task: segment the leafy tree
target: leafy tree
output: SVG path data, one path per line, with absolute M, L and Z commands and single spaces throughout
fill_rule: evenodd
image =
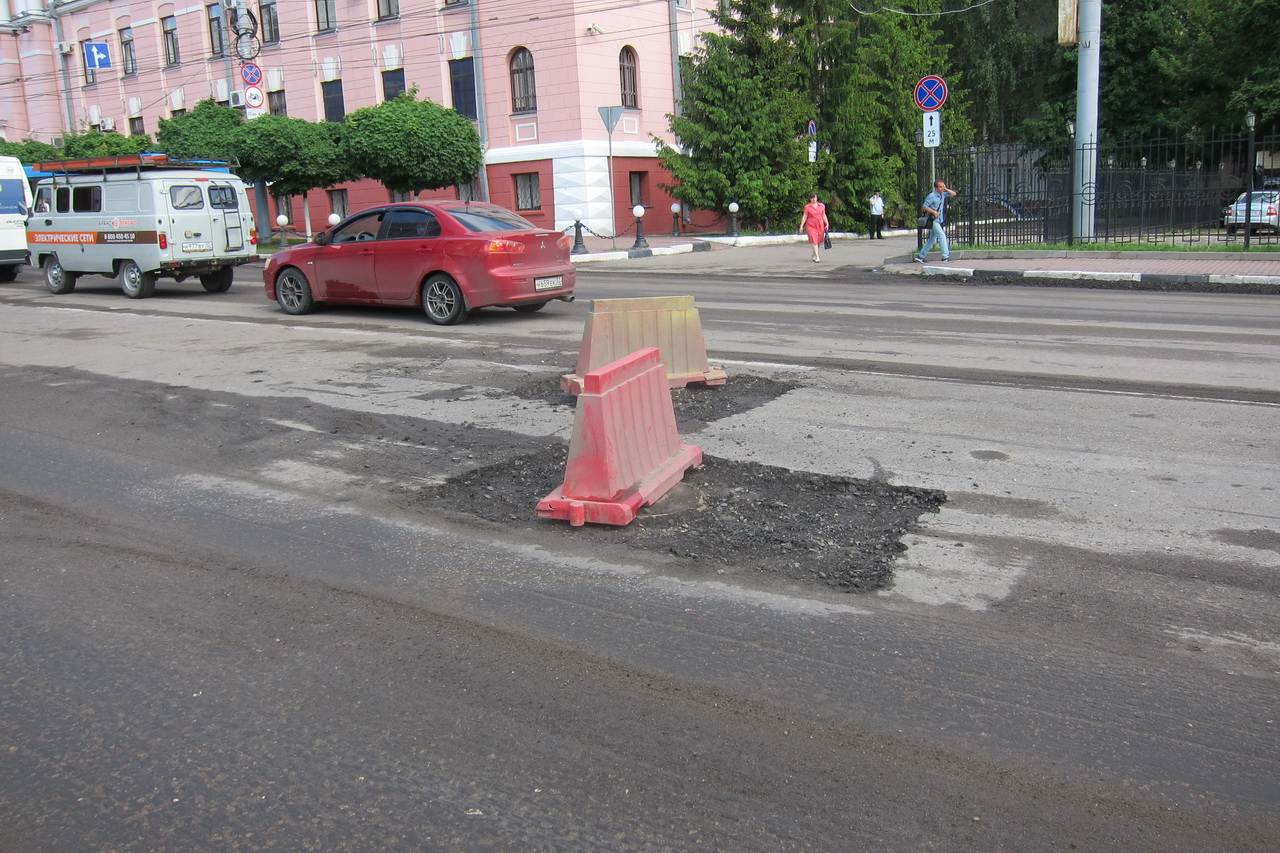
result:
M 135 155 L 153 149 L 150 137 L 144 135 L 136 136 L 124 136 L 118 133 L 91 130 L 83 133 L 68 134 L 64 138 L 64 146 L 60 156 L 72 159 Z
M 230 160 L 234 158 L 237 133 L 244 120 L 243 115 L 237 110 L 219 105 L 211 100 L 204 100 L 189 112 L 180 117 L 160 120 L 157 136 L 157 147 L 174 158 Z
M 341 147 L 341 125 L 309 122 L 302 119 L 273 115 L 262 115 L 246 122 L 238 128 L 234 136 L 233 151 L 240 165 L 237 171 L 242 178 L 251 181 L 271 181 L 277 194 L 295 195 L 303 194 L 310 190 L 330 186 L 351 177 Z
M 482 154 L 479 137 L 473 124 L 453 110 L 425 100 L 418 100 L 416 88 L 390 101 L 358 110 L 348 116 L 342 144 L 347 160 L 356 174 L 380 181 L 394 192 L 411 192 L 469 183 L 482 167 Z
M 0 141 L 0 155 L 17 157 L 22 163 L 27 164 L 61 159 L 62 153 L 52 145 L 34 140 L 30 139 L 20 142 Z
M 746 222 L 783 221 L 798 213 L 806 194 L 815 187 L 815 170 L 808 161 L 806 144 L 799 137 L 811 111 L 802 94 L 776 85 L 780 76 L 743 62 L 743 44 L 732 36 L 708 35 L 697 54 L 684 60 L 684 113 L 668 117 L 679 149 L 658 141 L 659 159 L 678 182 L 669 189 L 676 198 L 693 207 L 723 212 L 731 201 L 739 202 Z

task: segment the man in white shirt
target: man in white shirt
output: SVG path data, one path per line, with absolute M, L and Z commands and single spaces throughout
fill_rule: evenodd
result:
M 884 216 L 884 201 L 880 192 L 875 190 L 870 199 L 870 218 L 871 222 L 869 230 L 869 239 L 884 239 L 882 231 Z

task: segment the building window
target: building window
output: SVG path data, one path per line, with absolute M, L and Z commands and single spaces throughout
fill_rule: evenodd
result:
M 637 56 L 635 50 L 628 45 L 621 50 L 619 57 L 621 104 L 624 108 L 638 109 Z
M 629 177 L 631 204 L 632 206 L 645 204 L 646 191 L 647 187 L 647 172 L 630 172 Z
M 280 41 L 280 37 L 277 13 L 277 5 L 276 0 L 263 0 L 259 5 L 259 17 L 262 41 L 263 44 L 275 44 Z
M 382 78 L 384 93 L 384 101 L 391 101 L 400 94 L 406 91 L 405 82 L 405 74 L 403 69 L 396 69 L 398 70 L 382 71 Z
M 521 46 L 513 52 L 509 63 L 512 95 L 512 109 L 514 113 L 535 112 L 537 108 L 534 63 L 531 51 Z
M 170 16 L 162 19 L 163 41 L 166 65 L 173 66 L 180 63 L 180 56 L 176 17 Z
M 287 108 L 285 92 L 282 90 L 277 91 L 271 91 L 267 93 L 267 104 L 269 112 L 274 115 L 283 116 L 287 115 Z
M 481 183 L 479 175 L 469 183 L 456 186 L 458 199 L 466 202 L 479 201 L 483 201 L 483 195 Z
M 137 73 L 136 55 L 132 31 L 131 27 L 125 27 L 118 31 L 122 64 L 122 71 L 124 75 L 129 76 Z
M 128 119 L 129 129 L 130 136 L 144 136 L 146 132 L 143 117 L 132 117 Z
M 329 32 L 336 29 L 336 0 L 315 0 L 314 5 L 316 17 L 316 26 L 317 32 Z
M 472 57 L 448 61 L 453 109 L 466 118 L 476 120 L 478 115 L 477 109 L 474 74 L 474 61 Z
M 517 208 L 519 210 L 537 210 L 541 209 L 539 175 L 536 173 L 514 174 Z
M 176 109 L 172 109 L 170 113 L 171 118 L 177 118 L 182 116 L 186 114 L 186 110 L 182 108 L 178 108 Z
M 327 191 L 330 208 L 332 213 L 336 214 L 341 218 L 345 218 L 348 213 L 348 192 L 344 189 Z
M 399 5 L 398 0 L 378 0 L 378 20 L 384 20 L 399 17 Z
M 345 109 L 342 86 L 342 81 L 336 80 L 322 82 L 322 92 L 323 96 L 325 121 L 341 123 L 345 117 Z
M 80 42 L 81 49 L 80 54 L 83 66 L 84 85 L 88 86 L 96 84 L 96 70 L 90 66 L 87 51 L 87 47 L 90 42 L 87 40 Z
M 406 202 L 414 200 L 414 193 L 406 191 L 399 191 L 389 190 L 389 200 L 392 202 Z
M 224 36 L 221 4 L 215 3 L 207 6 L 207 17 L 209 28 L 209 37 L 211 56 L 216 57 L 225 56 L 226 52 L 225 38 Z

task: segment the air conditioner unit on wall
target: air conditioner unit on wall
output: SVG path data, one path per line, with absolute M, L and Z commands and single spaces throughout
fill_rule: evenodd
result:
M 241 108 L 245 106 L 244 90 L 234 90 L 230 92 L 229 104 L 232 108 Z
M 105 132 L 115 130 L 116 124 L 114 118 L 110 117 L 102 117 L 99 123 L 100 130 Z
M 63 41 L 57 43 L 57 48 L 60 54 L 67 55 L 73 53 L 75 48 L 74 43 Z

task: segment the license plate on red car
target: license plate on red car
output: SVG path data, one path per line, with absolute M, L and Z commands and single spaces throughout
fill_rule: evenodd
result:
M 563 284 L 563 276 L 552 276 L 550 277 L 536 278 L 534 281 L 535 291 L 539 291 L 562 288 Z

